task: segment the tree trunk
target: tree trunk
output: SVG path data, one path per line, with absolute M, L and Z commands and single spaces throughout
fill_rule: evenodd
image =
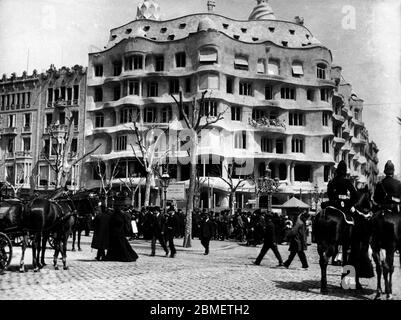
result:
M 233 216 L 235 212 L 235 195 L 236 195 L 235 191 L 232 191 L 230 197 L 230 207 L 231 215 Z
M 150 201 L 151 185 L 153 174 L 153 173 L 151 170 L 149 173 L 148 171 L 146 178 L 145 193 L 144 206 L 147 207 L 149 206 Z
M 190 173 L 189 190 L 187 206 L 185 231 L 184 238 L 183 247 L 187 248 L 191 247 L 192 233 L 192 215 L 194 207 L 194 197 L 195 193 L 196 175 L 197 153 L 198 145 L 197 136 L 196 134 L 192 137 L 193 141 L 193 147 L 190 152 L 191 161 L 190 166 Z

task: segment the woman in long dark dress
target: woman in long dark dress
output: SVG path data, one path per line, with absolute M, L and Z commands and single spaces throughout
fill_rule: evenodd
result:
M 129 215 L 125 213 L 123 213 L 120 209 L 116 209 L 110 220 L 110 237 L 109 248 L 105 260 L 110 261 L 130 262 L 138 260 L 138 254 L 133 250 L 126 237 L 130 235 L 131 231 L 131 219 Z

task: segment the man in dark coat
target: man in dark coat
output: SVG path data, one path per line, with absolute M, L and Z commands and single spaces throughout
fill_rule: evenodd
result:
M 163 214 L 161 213 L 160 208 L 156 207 L 153 211 L 152 220 L 151 225 L 152 229 L 151 256 L 155 256 L 156 246 L 156 241 L 157 239 L 164 250 L 166 254 L 166 256 L 168 256 L 169 252 L 166 246 L 164 238 L 165 230 L 165 218 Z
M 401 182 L 393 177 L 394 173 L 394 167 L 393 163 L 389 159 L 385 166 L 384 172 L 386 176 L 377 184 L 374 194 L 373 198 L 374 202 L 382 208 L 390 209 L 391 210 L 396 209 L 399 213 L 401 198 Z
M 110 211 L 103 204 L 100 209 L 101 209 L 100 213 L 95 217 L 93 221 L 93 225 L 94 231 L 92 240 L 91 247 L 97 250 L 96 260 L 100 261 L 105 259 L 105 250 L 109 249 L 110 229 L 110 220 L 112 215 Z
M 166 240 L 168 243 L 171 254 L 170 255 L 171 258 L 174 258 L 176 254 L 176 251 L 174 243 L 174 237 L 177 235 L 179 227 L 179 218 L 175 211 L 173 207 L 170 207 L 167 213 L 166 220 L 165 236 Z
M 304 251 L 307 250 L 306 226 L 305 223 L 308 217 L 307 212 L 304 212 L 299 215 L 295 224 L 288 236 L 290 244 L 289 247 L 290 254 L 287 260 L 283 264 L 286 268 L 290 268 L 289 267 L 294 258 L 297 253 L 302 264 L 302 268 L 307 271 L 308 267 L 308 264 L 306 256 Z
M 346 178 L 347 171 L 347 167 L 345 161 L 341 160 L 336 170 L 336 177 L 334 178 L 328 183 L 327 190 L 328 197 L 331 205 L 344 212 L 347 216 L 351 215 L 355 211 L 353 206 L 355 205 L 358 200 L 358 196 L 357 192 L 355 188 L 350 180 Z M 350 218 L 346 220 L 351 220 Z
M 204 255 L 208 255 L 209 253 L 209 246 L 210 240 L 213 234 L 213 226 L 208 214 L 204 212 L 200 226 L 200 240 L 205 249 L 205 251 Z
M 265 255 L 268 251 L 271 248 L 277 259 L 279 264 L 279 266 L 283 266 L 283 263 L 282 258 L 278 250 L 277 245 L 277 239 L 275 230 L 275 226 L 273 220 L 273 215 L 270 213 L 266 213 L 265 216 L 265 224 L 264 239 L 264 243 L 262 248 L 257 258 L 254 263 L 256 265 L 260 265 L 261 262 Z

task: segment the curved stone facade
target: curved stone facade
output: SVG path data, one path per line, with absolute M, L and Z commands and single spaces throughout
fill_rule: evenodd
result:
M 208 136 L 200 148 L 200 155 L 221 157 L 223 166 L 229 158 L 238 157 L 251 159 L 256 177 L 263 176 L 267 164 L 272 170 L 272 174 L 281 180 L 280 194 L 285 195 L 302 192 L 308 196 L 317 182 L 320 189 L 324 188 L 334 165 L 332 119 L 332 94 L 335 84 L 330 75 L 332 56 L 330 51 L 322 45 L 309 43 L 314 36 L 305 27 L 288 22 L 264 20 L 254 21 L 237 21 L 213 14 L 198 14 L 167 21 L 138 20 L 111 31 L 111 39 L 105 51 L 89 55 L 86 129 L 87 145 L 101 142 L 106 146 L 98 155 L 102 160 L 135 159 L 129 147 L 135 140 L 125 115 L 131 111 L 138 115 L 141 130 L 155 125 L 161 128 L 185 128 L 184 122 L 179 120 L 178 109 L 169 93 L 183 91 L 183 102 L 189 106 L 194 97 L 199 98 L 204 90 L 208 91 L 207 98 L 216 108 L 216 113 L 224 112 L 224 118 L 212 127 L 217 133 L 213 139 Z M 220 193 L 215 204 L 227 202 L 224 187 L 215 187 L 214 193 Z M 116 150 L 117 141 L 121 135 L 127 135 L 127 150 Z M 238 193 L 243 194 L 242 202 L 252 198 L 255 190 L 245 189 Z M 184 172 L 179 163 L 175 179 L 186 181 Z M 86 182 L 88 187 L 96 185 L 88 166 Z M 144 30 L 145 36 L 130 37 L 128 30 Z M 246 145 L 238 146 L 238 132 L 245 134 Z M 96 119 L 104 118 L 101 128 L 96 126 Z M 153 119 L 145 119 L 152 113 L 157 119 L 152 123 Z M 170 107 L 171 117 L 165 116 Z M 174 40 L 167 39 L 173 33 Z M 207 176 L 206 168 L 202 173 Z

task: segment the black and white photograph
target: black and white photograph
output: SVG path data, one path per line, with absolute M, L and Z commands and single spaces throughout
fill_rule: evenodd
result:
M 401 0 L 0 0 L 0 300 L 100 300 L 151 301 L 143 313 L 153 316 L 252 315 L 248 301 L 307 300 L 401 300 Z M 201 301 L 190 308 L 179 305 L 179 301 Z

